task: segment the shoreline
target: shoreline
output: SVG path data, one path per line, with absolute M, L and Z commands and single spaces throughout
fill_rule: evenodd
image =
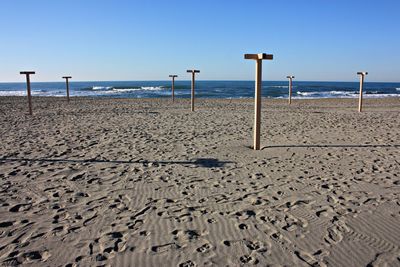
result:
M 262 104 L 263 109 L 268 109 L 271 107 L 283 109 L 288 111 L 293 110 L 297 107 L 304 107 L 309 104 L 313 105 L 317 105 L 314 109 L 318 107 L 322 109 L 326 108 L 333 109 L 339 109 L 343 108 L 356 110 L 358 107 L 358 99 L 352 98 L 330 98 L 308 99 L 292 99 L 292 104 L 288 106 L 288 99 L 266 98 L 262 97 Z M 171 104 L 166 106 L 166 109 L 174 108 L 189 109 L 190 102 L 190 98 L 175 98 L 175 102 L 172 102 L 171 98 L 166 97 L 160 98 L 118 98 L 81 96 L 79 97 L 70 97 L 71 102 L 69 104 L 72 108 L 75 103 L 86 102 L 90 103 L 95 102 L 111 104 L 114 102 L 139 103 L 155 104 L 155 107 L 158 108 L 156 104 L 159 103 Z M 385 98 L 363 98 L 363 112 L 369 112 L 373 110 L 400 109 L 400 97 L 389 97 Z M 227 99 L 215 98 L 196 98 L 195 101 L 197 108 L 202 108 L 217 103 L 221 104 L 228 103 L 246 103 L 246 109 L 254 110 L 254 98 Z M 55 106 L 54 109 L 64 109 L 64 104 L 69 105 L 65 97 L 42 97 L 35 96 L 31 98 L 34 107 L 35 103 L 42 105 L 47 104 L 52 106 L 56 103 L 62 103 L 63 107 Z M 22 112 L 27 106 L 27 97 L 19 96 L 0 96 L 0 102 L 7 103 L 14 103 L 20 107 Z M 0 111 L 6 112 L 7 108 L 0 106 Z M 26 107 L 23 106 L 26 101 Z
M 155 100 L 172 101 L 170 96 L 162 97 L 145 97 L 141 98 L 121 97 L 94 96 L 93 96 L 70 96 L 70 100 L 78 100 L 82 99 L 93 100 L 127 100 L 138 101 L 142 100 L 147 101 Z M 354 100 L 358 101 L 358 97 L 346 98 L 336 98 L 332 97 L 320 98 L 298 98 L 292 97 L 293 102 L 294 101 L 350 101 Z M 254 97 L 228 98 L 199 97 L 194 99 L 197 101 L 208 101 L 206 100 L 215 101 L 250 101 L 254 100 Z M 364 96 L 362 100 L 371 101 L 379 101 L 383 100 L 394 101 L 400 100 L 400 96 L 396 97 L 390 96 L 391 97 L 369 98 Z M 66 101 L 66 96 L 32 96 L 32 100 L 36 99 L 50 99 L 63 101 L 64 98 Z M 262 97 L 262 101 L 278 101 L 287 102 L 289 98 L 280 98 Z M 0 96 L 0 99 L 27 99 L 27 96 Z M 184 98 L 175 96 L 175 101 L 190 101 L 190 97 L 186 97 Z

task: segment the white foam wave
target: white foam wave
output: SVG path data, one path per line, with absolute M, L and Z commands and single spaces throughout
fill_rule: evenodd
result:
M 109 90 L 113 88 L 114 87 L 108 86 L 94 86 L 93 85 L 92 90 Z
M 400 94 L 367 94 L 363 96 L 366 98 L 378 98 L 393 97 L 400 97 Z
M 159 91 L 167 89 L 165 88 L 160 86 L 156 86 L 152 87 L 152 86 L 147 87 L 143 86 L 144 87 L 136 88 L 113 88 L 112 92 L 126 92 L 143 91 Z
M 400 91 L 400 88 L 396 88 L 397 91 Z
M 27 94 L 27 92 L 25 91 L 7 90 L 9 91 L 0 91 L 0 96 L 26 96 Z
M 151 87 L 141 87 L 142 90 L 164 90 L 165 88 L 161 86 L 157 86 L 153 87 L 149 86 Z
M 65 95 L 63 92 L 55 91 L 34 90 L 33 90 L 31 92 L 32 96 L 42 96 L 48 97 L 46 96 L 57 97 L 64 97 Z M 15 90 L 7 90 L 3 91 L 0 91 L 0 96 L 27 96 L 27 92 L 24 90 L 25 91 Z
M 289 88 L 289 86 L 264 86 L 267 88 Z M 296 87 L 297 86 L 292 86 L 292 88 Z
M 111 92 L 110 90 L 109 93 L 121 92 L 125 92 L 138 91 L 142 89 L 137 88 L 117 88 L 119 89 L 114 88 Z
M 334 91 L 309 92 L 304 92 L 298 91 L 297 94 L 299 96 L 295 96 L 295 98 L 310 98 L 308 99 L 315 98 L 355 98 L 359 97 L 359 93 L 357 92 Z M 400 97 L 400 94 L 381 93 L 375 92 L 372 92 L 368 93 L 364 93 L 363 96 L 365 98 L 376 98 L 395 97 Z

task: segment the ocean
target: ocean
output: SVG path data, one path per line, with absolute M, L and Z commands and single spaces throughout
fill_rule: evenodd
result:
M 106 81 L 78 82 L 70 81 L 70 95 L 75 96 L 119 98 L 158 98 L 171 96 L 171 81 Z M 353 98 L 358 97 L 359 89 L 359 82 L 315 82 L 297 81 L 293 80 L 293 99 L 334 98 Z M 197 98 L 223 98 L 227 99 L 238 98 L 254 98 L 254 81 L 196 81 L 196 89 L 195 93 Z M 364 87 L 364 97 L 369 98 L 400 97 L 400 83 L 365 82 Z M 65 81 L 59 82 L 31 82 L 32 96 L 49 96 L 62 97 L 66 95 L 65 88 Z M 265 81 L 262 85 L 262 96 L 268 98 L 288 98 L 288 81 Z M 26 96 L 26 83 L 0 83 L 0 96 Z M 190 81 L 183 81 L 177 80 L 175 83 L 175 98 L 190 98 L 191 90 L 191 85 Z

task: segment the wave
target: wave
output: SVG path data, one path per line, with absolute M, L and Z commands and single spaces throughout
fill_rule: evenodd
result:
M 109 90 L 113 88 L 114 87 L 108 86 L 94 86 L 93 85 L 92 90 Z
M 396 88 L 397 91 L 400 91 L 400 88 Z
M 282 86 L 278 85 L 280 86 L 277 85 L 275 86 L 262 86 L 265 88 L 289 88 L 289 86 L 288 85 Z M 297 86 L 292 86 L 292 88 L 295 88 Z
M 353 91 L 350 92 L 346 91 L 330 91 L 310 92 L 306 92 L 296 91 L 297 95 L 299 95 L 299 96 L 295 98 L 356 98 L 359 96 L 359 92 Z M 364 95 L 367 98 L 376 98 L 395 97 L 400 97 L 400 94 L 396 94 L 386 93 L 379 91 L 373 91 L 371 92 L 365 92 Z
M 116 92 L 120 92 L 139 91 L 144 91 L 149 90 L 147 91 L 163 90 L 168 88 L 164 86 L 119 86 L 121 87 L 115 86 L 91 86 L 93 87 L 85 88 L 80 89 L 86 91 L 86 90 L 95 91 L 101 91 Z
M 0 91 L 0 96 L 26 96 L 27 94 L 26 90 L 22 91 L 18 90 L 19 91 L 15 90 L 7 90 L 3 91 Z
M 62 92 L 56 91 L 38 90 L 32 90 L 31 93 L 32 96 L 44 96 L 61 97 L 65 97 L 65 94 Z M 0 92 L 0 96 L 27 96 L 27 94 L 26 90 L 1 90 Z
M 136 87 L 132 88 L 126 87 L 125 88 L 119 87 L 118 88 L 116 87 L 112 89 L 112 92 L 126 92 L 143 91 L 159 91 L 167 89 L 163 86 L 143 86 L 141 87 Z
M 167 89 L 163 86 L 157 86 L 153 87 L 153 86 L 144 87 L 145 86 L 141 87 L 141 90 L 162 90 Z

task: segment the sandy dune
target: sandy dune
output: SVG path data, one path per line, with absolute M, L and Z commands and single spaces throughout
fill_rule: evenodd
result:
M 294 100 L 290 108 L 285 100 L 264 100 L 262 119 L 262 151 L 252 151 L 253 102 L 249 100 L 197 100 L 195 113 L 189 111 L 189 100 L 179 100 L 173 104 L 169 99 L 158 100 L 94 99 L 76 98 L 69 105 L 62 98 L 33 98 L 34 116 L 27 116 L 26 99 L 17 97 L 0 97 L 0 265 L 53 266 L 348 266 L 400 266 L 400 99 L 365 99 L 363 113 L 357 113 L 357 99 L 317 100 Z

